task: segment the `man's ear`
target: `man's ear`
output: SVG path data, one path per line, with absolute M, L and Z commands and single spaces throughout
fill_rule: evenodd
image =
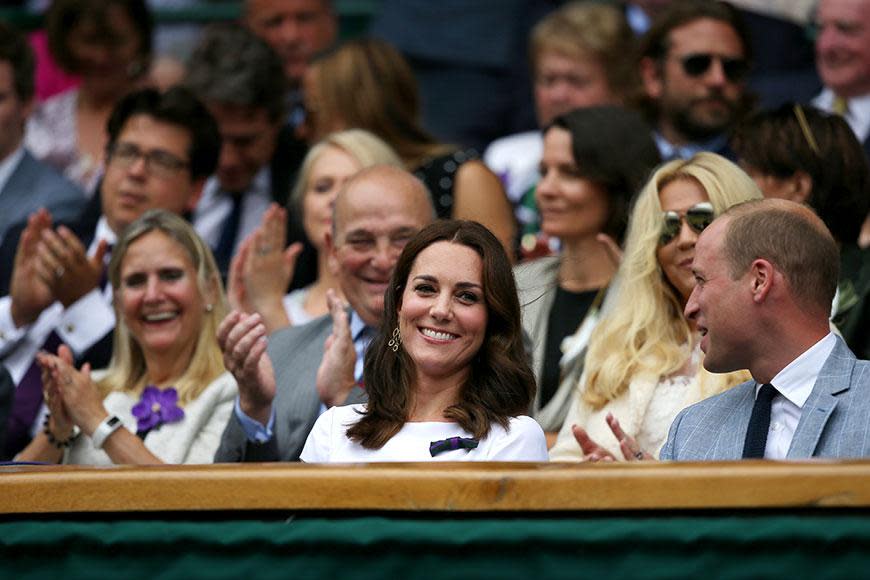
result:
M 762 258 L 758 258 L 751 263 L 749 270 L 749 281 L 751 285 L 751 291 L 754 303 L 761 304 L 766 300 L 769 294 L 773 289 L 776 271 L 772 263 Z
M 639 68 L 641 79 L 646 95 L 653 99 L 659 99 L 663 92 L 663 76 L 660 63 L 654 59 L 649 57 L 645 57 L 640 60 Z

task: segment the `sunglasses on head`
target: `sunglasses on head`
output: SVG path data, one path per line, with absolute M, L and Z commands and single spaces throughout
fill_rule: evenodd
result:
M 666 211 L 662 213 L 663 221 L 660 242 L 661 245 L 667 245 L 680 234 L 682 220 L 693 230 L 699 234 L 712 223 L 716 216 L 712 204 L 708 202 L 702 202 L 691 207 L 682 214 L 676 211 Z
M 691 77 L 699 77 L 707 72 L 715 59 L 720 60 L 725 77 L 731 82 L 739 82 L 745 79 L 749 69 L 748 63 L 745 59 L 724 57 L 717 55 L 706 53 L 695 53 L 684 56 L 680 59 L 684 72 Z

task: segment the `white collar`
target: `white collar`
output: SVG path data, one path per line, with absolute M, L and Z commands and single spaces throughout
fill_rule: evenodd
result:
M 108 244 L 113 245 L 117 243 L 117 236 L 113 230 L 109 226 L 105 215 L 101 215 L 96 225 L 94 237 L 88 249 L 88 255 L 92 255 L 95 250 L 100 240 L 105 240 Z
M 785 367 L 772 379 L 771 383 L 782 396 L 801 408 L 809 397 L 820 373 L 822 367 L 834 348 L 837 339 L 834 334 L 829 332 L 825 337 L 820 340 Z M 755 390 L 757 395 L 760 385 Z
M 870 134 L 870 93 L 856 97 L 848 98 L 848 109 L 844 117 L 852 129 L 859 141 L 863 142 Z M 831 112 L 833 108 L 833 102 L 835 98 L 834 92 L 830 88 L 825 88 L 818 96 L 813 99 L 812 104 L 817 107 L 825 111 Z

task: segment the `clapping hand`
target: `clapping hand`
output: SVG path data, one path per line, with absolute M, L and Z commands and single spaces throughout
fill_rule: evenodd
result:
M 57 355 L 40 353 L 37 359 L 41 368 L 48 376 L 46 395 L 52 413 L 65 411 L 66 416 L 57 417 L 61 421 L 68 420 L 80 427 L 89 437 L 103 419 L 108 415 L 96 386 L 91 379 L 89 363 L 85 363 L 79 371 L 75 368 L 71 351 L 66 345 L 61 345 Z
M 266 329 L 259 314 L 245 314 L 234 310 L 220 323 L 217 336 L 225 366 L 236 379 L 238 385 L 241 409 L 246 415 L 266 426 L 271 415 L 276 389 L 273 366 L 267 352 Z
M 55 298 L 67 307 L 74 303 L 98 286 L 104 270 L 104 257 L 109 247 L 105 240 L 100 241 L 93 256 L 88 256 L 85 247 L 75 234 L 64 226 L 59 226 L 56 231 L 50 228 L 42 230 L 38 249 L 39 259 L 42 263 L 44 271 L 51 273 L 45 280 L 50 287 Z
M 52 283 L 56 272 L 48 270 L 46 265 L 38 259 L 38 247 L 43 231 L 52 228 L 52 219 L 50 213 L 43 208 L 29 216 L 26 226 L 19 238 L 10 283 L 11 315 L 16 326 L 20 327 L 34 322 L 46 307 L 51 305 L 55 300 L 52 290 Z
M 332 334 L 325 341 L 323 359 L 317 373 L 316 384 L 321 401 L 328 406 L 343 404 L 355 383 L 354 373 L 356 362 L 356 353 L 351 334 L 349 320 L 345 305 L 334 290 L 330 289 L 327 293 L 327 301 L 333 324 Z
M 291 323 L 284 309 L 282 299 L 293 277 L 297 260 L 302 250 L 302 244 L 297 242 L 285 248 L 287 214 L 285 209 L 273 203 L 264 214 L 261 225 L 245 239 L 231 263 L 229 276 L 230 298 L 233 307 L 249 313 L 258 312 L 263 318 L 263 322 L 270 333 Z

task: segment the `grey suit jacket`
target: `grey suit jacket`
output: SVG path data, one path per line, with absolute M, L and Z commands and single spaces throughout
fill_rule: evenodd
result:
M 308 435 L 320 413 L 321 402 L 316 389 L 316 375 L 324 353 L 324 343 L 332 329 L 332 319 L 328 314 L 301 326 L 292 326 L 279 331 L 269 337 L 268 353 L 274 367 L 277 393 L 273 405 L 276 419 L 271 440 L 263 444 L 249 442 L 239 420 L 234 413 L 223 434 L 221 442 L 215 456 L 215 462 L 298 461 Z M 364 402 L 366 397 L 361 389 L 354 388 L 345 404 Z
M 77 218 L 87 203 L 86 197 L 78 188 L 50 166 L 36 159 L 27 150 L 0 193 L 0 242 L 10 226 L 26 220 L 29 215 L 41 207 L 48 209 L 55 221 L 71 221 Z
M 838 336 L 837 343 L 822 368 L 811 393 L 802 410 L 800 419 L 787 455 L 787 459 L 806 459 L 812 457 L 849 458 L 870 456 L 870 361 L 858 360 Z M 735 460 L 741 458 L 748 424 L 755 398 L 756 381 L 747 381 L 723 393 L 700 402 L 683 410 L 672 423 L 667 441 L 660 454 L 660 460 Z

